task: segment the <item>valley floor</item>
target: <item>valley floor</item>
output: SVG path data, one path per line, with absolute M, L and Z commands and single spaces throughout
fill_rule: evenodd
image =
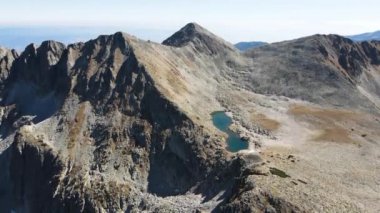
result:
M 257 148 L 251 148 L 259 152 L 268 171 L 267 175 L 255 175 L 255 180 L 258 186 L 310 212 L 380 212 L 380 119 L 377 115 L 337 108 L 331 108 L 319 106 L 304 102 L 281 97 L 268 97 L 244 91 L 239 91 L 231 95 L 232 99 L 228 109 L 234 112 L 234 116 L 237 121 L 234 128 L 244 136 L 248 136 L 255 143 Z

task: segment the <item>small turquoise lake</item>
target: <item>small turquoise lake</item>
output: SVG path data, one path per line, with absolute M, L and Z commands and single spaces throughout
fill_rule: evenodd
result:
M 240 138 L 239 135 L 229 129 L 229 127 L 232 123 L 232 120 L 225 112 L 221 111 L 216 111 L 211 114 L 213 123 L 215 127 L 216 127 L 220 130 L 228 134 L 227 143 L 228 146 L 227 149 L 232 152 L 236 152 L 244 149 L 248 149 L 248 142 Z

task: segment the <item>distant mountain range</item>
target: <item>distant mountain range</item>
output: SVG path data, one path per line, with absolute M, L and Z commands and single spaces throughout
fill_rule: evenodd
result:
M 117 31 L 122 29 L 117 28 L 113 27 L 0 27 L 0 46 L 12 49 L 15 49 L 19 52 L 23 51 L 26 46 L 32 43 L 36 44 L 40 44 L 44 41 L 49 40 L 53 40 L 61 42 L 64 44 L 67 44 L 79 42 L 84 42 L 93 38 L 95 38 L 99 35 L 104 34 L 110 34 Z M 155 39 L 159 41 L 167 37 L 172 32 L 169 30 L 160 30 L 140 28 L 131 28 L 127 30 L 137 36 L 143 39 L 147 40 L 151 40 Z
M 380 31 L 375 31 L 377 32 L 366 33 L 355 35 L 349 36 L 345 36 L 348 38 L 354 41 L 363 41 L 376 40 L 380 40 Z
M 263 46 L 269 43 L 258 41 L 253 41 L 251 42 L 240 42 L 234 45 L 236 48 L 242 51 L 246 51 L 245 50 L 257 47 Z
M 33 28 L 23 27 L 0 27 L 0 46 L 15 49 L 18 51 L 22 51 L 24 47 L 31 43 L 38 44 L 46 40 L 54 40 L 59 41 L 65 44 L 82 41 L 82 42 L 95 37 L 100 34 L 109 34 L 118 30 L 111 28 L 85 28 L 77 27 L 71 28 L 37 27 Z M 145 29 L 129 29 L 133 34 L 145 39 L 151 39 L 152 36 L 158 38 L 157 41 L 163 38 L 169 33 L 165 31 L 161 32 Z M 380 30 L 374 32 L 355 35 L 343 36 L 354 41 L 359 41 L 380 40 Z M 263 46 L 268 44 L 267 42 L 259 41 L 249 41 L 245 42 L 239 42 L 233 45 L 241 51 L 245 51 L 249 49 Z
M 380 30 L 378 31 L 373 32 L 358 34 L 357 35 L 343 36 L 357 42 L 375 40 L 379 40 L 380 42 Z M 267 42 L 257 41 L 253 41 L 249 42 L 240 42 L 233 45 L 238 49 L 242 51 L 245 51 L 249 49 L 263 46 L 268 44 Z

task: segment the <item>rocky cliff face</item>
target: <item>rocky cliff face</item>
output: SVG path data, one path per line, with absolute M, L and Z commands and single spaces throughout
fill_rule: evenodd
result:
M 242 54 L 231 45 L 196 24 L 190 23 L 161 44 L 143 41 L 129 35 L 120 33 L 66 46 L 58 42 L 50 41 L 43 42 L 40 46 L 30 45 L 19 56 L 13 51 L 0 49 L 1 115 L 0 168 L 0 208 L 5 211 L 28 212 L 83 212 L 154 211 L 158 212 L 225 211 L 302 211 L 300 207 L 274 195 L 256 185 L 254 175 L 268 175 L 265 164 L 255 152 L 233 154 L 226 151 L 224 135 L 213 127 L 209 117 L 211 112 L 223 109 L 233 98 L 229 95 L 244 88 L 261 93 L 272 93 L 298 98 L 308 98 L 312 101 L 321 100 L 329 104 L 335 104 L 333 97 L 341 97 L 353 91 L 362 79 L 363 73 L 377 73 L 379 50 L 377 43 L 352 44 L 348 41 L 338 37 L 320 37 L 281 44 L 270 45 Z M 319 99 L 305 90 L 313 85 L 311 78 L 318 83 L 327 80 L 326 84 L 335 90 L 315 92 L 322 95 Z M 310 73 L 303 73 L 299 70 L 282 72 L 273 62 L 261 67 L 269 58 L 290 68 L 300 64 L 310 68 Z M 358 105 L 372 109 L 374 103 L 356 93 L 347 98 L 348 102 L 366 100 Z M 377 84 L 368 79 L 372 86 L 370 91 L 377 91 Z M 301 50 L 311 55 L 306 64 L 306 57 Z M 275 77 L 280 72 L 283 78 Z M 263 84 L 268 81 L 274 84 Z
M 18 56 L 17 52 L 15 50 L 11 50 L 4 48 L 0 47 L 0 81 L 3 82 L 8 78 L 12 65 L 13 62 Z
M 12 63 L 11 73 L 4 83 L 5 87 L 2 105 L 5 111 L 1 127 L 3 139 L 12 141 L 12 145 L 2 152 L 2 170 L 7 172 L 1 177 L 3 209 L 12 210 L 19 212 L 47 212 L 54 209 L 62 212 L 99 211 L 130 211 L 134 209 L 146 210 L 180 208 L 184 207 L 172 206 L 169 199 L 161 198 L 161 202 L 156 202 L 157 197 L 183 195 L 188 192 L 200 193 L 211 198 L 221 190 L 228 188 L 223 181 L 230 181 L 235 175 L 230 170 L 239 171 L 239 168 L 230 168 L 231 164 L 221 141 L 193 121 L 156 87 L 156 81 L 144 65 L 138 61 L 128 35 L 117 33 L 110 36 L 102 36 L 89 42 L 70 45 L 66 47 L 58 42 L 48 41 L 43 43 L 38 47 L 31 45 Z

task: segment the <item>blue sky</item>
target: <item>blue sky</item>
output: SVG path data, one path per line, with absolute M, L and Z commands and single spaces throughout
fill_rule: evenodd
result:
M 258 40 L 272 42 L 290 39 L 318 33 L 328 34 L 333 33 L 347 35 L 380 30 L 380 16 L 378 0 L 363 0 L 359 1 L 347 0 L 321 0 L 317 1 L 297 0 L 167 0 L 111 0 L 105 1 L 91 0 L 59 0 L 15 0 L 1 2 L 0 25 L 0 45 L 4 34 L 11 28 L 24 29 L 24 34 L 40 34 L 44 35 L 55 34 L 70 34 L 78 40 L 85 39 L 96 34 L 124 31 L 146 39 L 160 41 L 189 22 L 197 22 L 218 35 L 231 42 Z M 17 35 L 21 36 L 22 32 L 18 31 Z

